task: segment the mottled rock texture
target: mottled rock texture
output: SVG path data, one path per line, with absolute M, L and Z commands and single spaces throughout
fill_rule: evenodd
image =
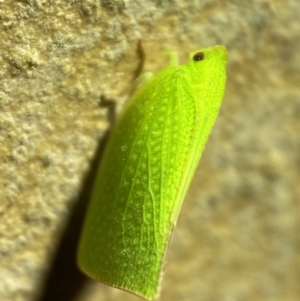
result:
M 298 301 L 300 297 L 300 107 L 300 2 L 296 0 L 285 1 L 263 0 L 245 1 L 229 0 L 225 1 L 147 0 L 42 0 L 0 0 L 0 273 L 0 300 L 10 301 L 123 300 L 141 300 L 133 295 L 84 278 L 76 269 L 74 258 L 76 241 L 94 167 L 97 147 L 103 145 L 104 131 L 109 128 L 109 109 L 99 106 L 100 95 L 105 94 L 121 102 L 141 66 L 141 54 L 136 50 L 140 39 L 145 52 L 145 70 L 156 70 L 167 62 L 158 52 L 167 49 L 179 50 L 183 61 L 190 50 L 217 44 L 226 44 L 230 54 L 227 90 L 219 117 L 182 209 L 168 252 L 161 294 L 161 301 Z

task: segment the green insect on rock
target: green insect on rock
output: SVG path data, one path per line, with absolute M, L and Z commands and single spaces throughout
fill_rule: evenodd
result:
M 116 125 L 108 143 L 97 175 L 78 250 L 78 263 L 83 272 L 95 279 L 110 285 L 136 294 L 150 300 L 157 298 L 162 265 L 170 237 L 183 201 L 218 113 L 224 92 L 226 79 L 227 51 L 224 46 L 219 45 L 191 52 L 189 62 L 178 66 L 174 53 L 172 57 L 172 64 L 164 68 L 149 80 L 134 94 Z

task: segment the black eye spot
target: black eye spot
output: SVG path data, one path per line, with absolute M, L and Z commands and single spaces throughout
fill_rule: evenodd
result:
M 199 52 L 197 53 L 193 56 L 193 60 L 196 61 L 200 61 L 204 59 L 205 55 L 203 52 Z

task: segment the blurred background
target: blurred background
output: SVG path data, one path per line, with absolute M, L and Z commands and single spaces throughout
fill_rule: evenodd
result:
M 0 274 L 0 300 L 15 301 L 100 301 L 133 301 L 142 299 L 133 295 L 86 278 L 76 268 L 75 257 L 77 240 L 94 173 L 104 145 L 112 117 L 111 108 L 100 104 L 101 94 L 113 99 L 120 110 L 133 80 L 140 71 L 156 71 L 167 64 L 166 58 L 158 54 L 163 50 L 178 50 L 182 62 L 186 61 L 190 51 L 218 44 L 224 44 L 229 50 L 228 78 L 226 92 L 220 113 L 184 203 L 168 250 L 161 289 L 161 301 L 298 301 L 300 297 L 300 136 L 300 2 L 296 0 L 282 1 L 267 0 L 241 1 L 128 0 L 48 1 L 0 1 Z M 142 42 L 144 56 L 138 49 L 138 41 Z

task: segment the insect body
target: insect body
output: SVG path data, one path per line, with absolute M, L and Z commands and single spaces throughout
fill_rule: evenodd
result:
M 216 46 L 191 53 L 189 61 L 184 65 L 173 64 L 163 69 L 144 84 L 133 96 L 115 127 L 104 154 L 98 173 L 79 245 L 78 262 L 81 269 L 92 278 L 139 295 L 151 300 L 157 296 L 162 264 L 169 239 L 183 201 L 211 130 L 217 116 L 225 88 L 227 56 L 227 52 L 224 46 Z

